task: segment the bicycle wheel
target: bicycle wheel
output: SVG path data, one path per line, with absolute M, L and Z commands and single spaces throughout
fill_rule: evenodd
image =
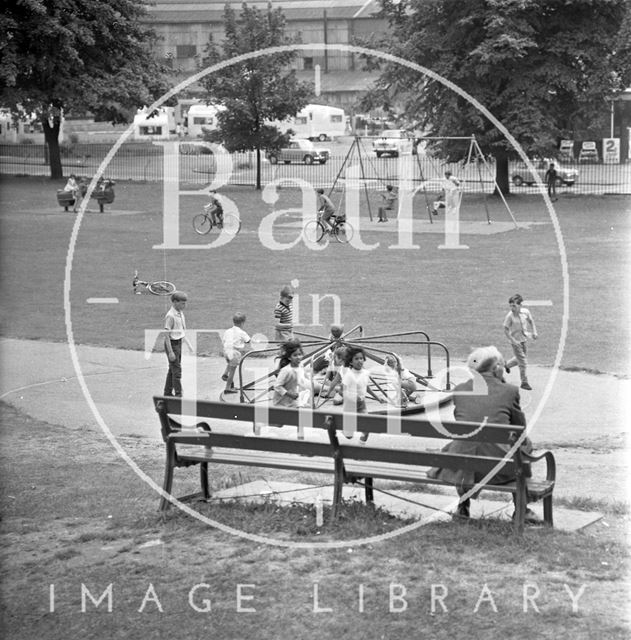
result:
M 210 217 L 203 213 L 202 213 L 195 216 L 192 221 L 193 227 L 196 232 L 201 235 L 204 235 L 209 233 L 213 225 Z
M 349 242 L 352 238 L 354 233 L 354 229 L 349 222 L 344 222 L 336 225 L 335 232 L 335 236 L 338 242 L 345 244 Z
M 228 213 L 224 213 L 223 218 L 223 223 L 221 229 L 227 234 L 231 236 L 235 236 L 240 230 L 241 226 L 241 221 L 236 215 Z
M 157 281 L 147 285 L 148 290 L 155 295 L 164 296 L 169 295 L 175 291 L 175 287 L 172 283 L 165 281 Z
M 314 244 L 320 242 L 325 234 L 325 229 L 323 225 L 319 221 L 315 220 L 311 220 L 305 224 L 303 230 L 303 234 L 306 242 Z

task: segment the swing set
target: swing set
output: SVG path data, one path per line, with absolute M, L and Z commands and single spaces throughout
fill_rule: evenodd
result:
M 391 180 L 384 178 L 383 171 L 376 166 L 364 145 L 363 139 L 356 135 L 328 192 L 330 198 L 341 180 L 345 182 L 336 208 L 337 214 L 342 214 L 345 201 L 345 193 L 347 186 L 346 172 L 349 167 L 359 167 L 359 173 L 357 178 L 362 185 L 367 205 L 369 220 L 373 222 L 373 215 L 369 195 L 369 185 L 376 186 L 379 191 L 385 191 L 386 185 L 397 181 L 400 177 L 396 176 Z M 483 197 L 487 225 L 492 223 L 488 204 L 486 191 L 484 187 L 483 166 L 490 177 L 514 225 L 518 228 L 517 222 L 505 198 L 497 184 L 494 173 L 488 163 L 474 135 L 467 137 L 458 136 L 450 137 L 420 137 L 417 142 L 435 142 L 447 140 L 468 142 L 468 151 L 462 167 L 474 165 L 477 170 L 477 178 Z M 419 182 L 424 196 L 426 210 L 430 224 L 434 223 L 432 214 L 434 197 L 432 199 L 429 187 L 432 181 L 442 180 L 442 173 L 435 160 L 430 156 L 425 156 L 433 171 L 434 178 L 427 178 L 420 155 L 416 154 L 415 168 L 418 172 L 418 177 L 413 177 L 413 182 Z M 365 169 L 370 168 L 370 175 Z

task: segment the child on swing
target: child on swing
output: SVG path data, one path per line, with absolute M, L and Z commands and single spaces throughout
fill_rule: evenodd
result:
M 384 202 L 384 204 L 378 208 L 378 222 L 388 222 L 388 212 L 391 212 L 394 208 L 397 199 L 397 195 L 392 185 L 388 184 L 386 187 L 386 192 L 380 195 Z

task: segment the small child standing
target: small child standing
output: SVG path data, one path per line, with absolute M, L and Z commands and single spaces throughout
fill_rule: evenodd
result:
M 536 340 L 538 336 L 535 324 L 531 314 L 529 310 L 521 306 L 523 302 L 523 297 L 519 294 L 515 294 L 509 298 L 509 302 L 510 310 L 506 316 L 503 325 L 505 334 L 512 346 L 514 357 L 507 361 L 505 365 L 506 372 L 509 373 L 511 368 L 517 364 L 519 368 L 521 381 L 521 388 L 525 390 L 532 390 L 527 377 L 527 340 L 531 338 Z
M 345 360 L 346 368 L 342 376 L 343 402 L 343 409 L 350 412 L 363 413 L 367 413 L 366 400 L 367 391 L 370 380 L 368 372 L 363 368 L 366 358 L 364 350 L 359 347 L 350 347 L 347 351 Z M 347 426 L 345 416 L 344 425 L 344 433 L 346 437 L 352 437 L 352 434 L 355 430 L 353 425 Z M 359 439 L 362 443 L 366 442 L 369 434 L 364 431 Z
M 280 361 L 279 365 L 280 369 L 274 388 L 272 403 L 277 406 L 296 407 L 300 405 L 300 393 L 310 388 L 303 368 L 300 363 L 303 357 L 303 350 L 300 342 L 296 340 L 292 340 L 282 344 Z
M 243 329 L 246 319 L 245 313 L 240 312 L 236 312 L 233 317 L 233 326 L 224 332 L 222 340 L 224 355 L 226 362 L 226 368 L 222 376 L 222 380 L 226 382 L 224 393 L 236 393 L 233 382 L 236 369 L 242 357 L 247 351 L 251 350 L 251 338 Z
M 164 396 L 182 396 L 182 387 L 181 383 L 182 373 L 181 361 L 182 355 L 182 342 L 186 343 L 191 353 L 193 349 L 185 334 L 186 330 L 184 311 L 188 297 L 185 292 L 176 291 L 171 294 L 172 306 L 166 314 L 164 324 L 165 333 L 164 343 L 169 363 L 169 367 L 165 382 L 164 391 Z

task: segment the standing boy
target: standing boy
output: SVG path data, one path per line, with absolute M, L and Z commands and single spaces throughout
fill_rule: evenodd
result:
M 182 373 L 181 361 L 182 355 L 182 342 L 186 343 L 190 351 L 194 351 L 185 334 L 186 330 L 184 311 L 188 297 L 185 292 L 176 291 L 171 294 L 172 305 L 165 317 L 164 326 L 165 331 L 164 344 L 169 364 L 163 395 L 182 397 L 182 387 L 181 383 Z
M 251 338 L 243 329 L 246 319 L 245 313 L 240 312 L 236 312 L 233 317 L 233 326 L 224 332 L 222 340 L 224 355 L 227 364 L 222 378 L 226 383 L 224 393 L 236 393 L 233 382 L 236 369 L 243 355 L 251 349 Z
M 548 195 L 553 202 L 557 200 L 556 193 L 556 187 L 557 179 L 558 175 L 555 166 L 555 164 L 551 162 L 546 172 L 545 177 L 547 188 Z
M 506 372 L 509 373 L 511 368 L 517 364 L 519 368 L 521 381 L 521 388 L 527 390 L 532 389 L 528 381 L 526 370 L 527 366 L 527 354 L 526 341 L 531 338 L 536 340 L 538 336 L 534 321 L 529 310 L 522 307 L 523 298 L 518 293 L 509 298 L 509 302 L 510 310 L 506 316 L 503 325 L 505 333 L 512 346 L 514 357 L 507 361 L 505 365 Z
M 274 310 L 275 326 L 275 341 L 280 342 L 285 342 L 293 339 L 293 311 L 292 307 L 293 291 L 291 287 L 286 285 L 281 288 L 280 295 L 280 299 Z

